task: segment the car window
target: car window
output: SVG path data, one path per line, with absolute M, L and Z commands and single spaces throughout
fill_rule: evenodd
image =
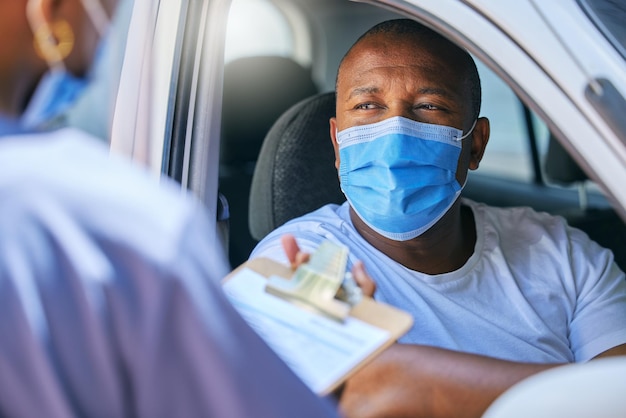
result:
M 594 23 L 603 34 L 620 53 L 626 59 L 626 27 L 623 17 L 626 12 L 626 2 L 618 0 L 580 0 L 579 3 Z
M 528 184 L 536 184 L 545 186 L 548 194 L 550 189 L 564 189 L 585 187 L 585 193 L 593 194 L 594 204 L 602 206 L 607 205 L 601 189 L 592 181 L 587 178 L 584 182 L 568 186 L 552 180 L 545 172 L 545 167 L 551 133 L 546 123 L 534 112 L 526 107 L 506 83 L 478 59 L 474 57 L 481 78 L 482 96 L 481 116 L 487 117 L 490 121 L 491 134 L 487 151 L 481 161 L 478 173 L 483 176 L 513 180 Z
M 547 145 L 548 131 L 545 123 L 532 113 L 531 126 L 525 116 L 523 104 L 507 84 L 506 84 L 486 66 L 476 59 L 477 66 L 481 79 L 483 102 L 480 115 L 487 117 L 490 121 L 491 133 L 488 150 L 480 164 L 480 173 L 510 178 L 526 182 L 533 182 L 538 178 L 531 156 L 529 138 L 532 129 L 537 142 L 537 148 L 540 152 L 540 158 L 544 156 Z
M 489 118 L 491 132 L 488 146 L 477 172 L 470 172 L 470 176 L 517 182 L 519 184 L 543 186 L 543 194 L 549 194 L 553 190 L 575 189 L 574 193 L 584 193 L 584 197 L 573 198 L 573 205 L 585 205 L 579 199 L 588 199 L 588 195 L 593 196 L 593 205 L 605 207 L 607 203 L 599 187 L 589 179 L 571 184 L 567 184 L 550 178 L 545 172 L 545 168 L 551 134 L 547 125 L 537 114 L 527 107 L 523 103 L 505 82 L 478 59 L 474 57 L 481 78 L 482 96 L 482 103 L 480 115 Z M 479 199 L 498 205 L 499 200 L 492 202 L 488 196 L 481 194 Z M 523 200 L 513 200 L 511 204 L 524 204 Z
M 234 0 L 230 9 L 226 34 L 225 61 L 229 62 L 234 59 L 247 56 L 267 55 L 292 56 L 294 47 L 292 31 L 286 17 L 274 4 L 267 0 Z

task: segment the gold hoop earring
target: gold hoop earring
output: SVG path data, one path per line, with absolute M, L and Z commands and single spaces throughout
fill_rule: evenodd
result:
M 43 24 L 34 32 L 34 47 L 37 55 L 46 61 L 50 65 L 55 65 L 62 61 L 70 54 L 73 49 L 75 40 L 74 34 L 72 29 L 68 22 L 64 20 L 60 20 L 51 25 Z

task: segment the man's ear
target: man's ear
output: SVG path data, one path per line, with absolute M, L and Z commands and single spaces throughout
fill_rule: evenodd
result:
M 479 164 L 483 157 L 490 135 L 490 124 L 488 119 L 484 117 L 479 117 L 477 121 L 471 136 L 471 146 L 469 166 L 469 170 L 476 170 L 479 166 Z
M 337 124 L 336 119 L 335 117 L 331 117 L 329 121 L 330 129 L 330 135 L 332 142 L 335 154 L 335 166 L 338 171 L 340 163 L 339 149 L 337 141 Z

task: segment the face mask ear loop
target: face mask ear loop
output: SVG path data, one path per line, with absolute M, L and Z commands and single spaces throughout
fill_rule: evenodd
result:
M 468 132 L 462 136 L 454 139 L 457 141 L 461 141 L 469 136 L 472 132 L 476 125 L 477 121 L 477 119 L 475 119 L 472 126 Z
M 110 19 L 105 10 L 100 0 L 81 0 L 82 5 L 99 35 L 100 39 L 104 37 L 110 24 Z

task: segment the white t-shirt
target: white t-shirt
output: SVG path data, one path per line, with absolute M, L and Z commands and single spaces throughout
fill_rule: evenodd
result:
M 163 179 L 161 186 L 149 174 L 108 153 L 108 149 L 94 139 L 74 130 L 65 129 L 50 133 L 0 137 L 0 347 L 0 415 L 15 417 L 114 417 L 131 416 L 154 417 L 301 417 L 336 416 L 332 408 L 307 389 L 235 312 L 222 293 L 218 282 L 229 270 L 200 204 Z
M 284 233 L 292 233 L 303 250 L 312 251 L 325 239 L 341 243 L 350 248 L 349 264 L 361 259 L 377 285 L 375 298 L 408 311 L 414 316 L 414 326 L 399 342 L 435 346 L 522 362 L 562 362 L 585 361 L 616 345 L 626 343 L 626 278 L 613 261 L 612 253 L 593 242 L 582 231 L 569 227 L 562 218 L 536 212 L 529 208 L 501 208 L 491 207 L 464 199 L 463 203 L 473 209 L 477 232 L 477 240 L 473 254 L 463 267 L 453 272 L 436 275 L 428 275 L 411 270 L 392 260 L 365 241 L 354 228 L 350 220 L 348 204 L 327 206 L 287 223 L 267 236 L 252 253 L 251 258 L 264 256 L 287 262 L 279 240 Z

